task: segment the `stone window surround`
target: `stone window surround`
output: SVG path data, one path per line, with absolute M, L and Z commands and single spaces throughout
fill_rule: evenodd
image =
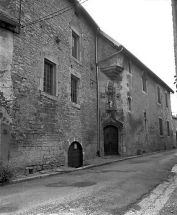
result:
M 53 56 L 48 53 L 43 52 L 42 54 L 41 69 L 40 80 L 40 84 L 39 88 L 41 95 L 42 95 L 49 98 L 50 99 L 54 100 L 58 100 L 58 60 L 57 58 Z M 55 94 L 53 95 L 47 94 L 49 93 L 44 92 L 44 66 L 45 60 L 47 60 L 54 64 L 55 66 L 55 71 L 54 69 L 55 75 L 55 81 L 56 81 L 54 86 L 55 88 Z
M 142 78 L 142 92 L 146 94 L 148 94 L 147 81 L 147 79 L 145 75 L 143 73 Z M 145 89 L 145 90 L 144 91 L 144 89 Z
M 132 112 L 132 98 L 133 97 L 129 96 L 127 98 L 128 112 Z
M 165 93 L 165 106 L 167 110 L 169 108 L 168 99 L 168 94 L 166 90 Z
M 71 105 L 76 108 L 79 109 L 80 109 L 81 95 L 81 74 L 77 71 L 74 69 L 70 67 L 70 77 L 69 75 L 70 79 L 70 94 L 71 92 L 71 79 L 72 75 L 76 80 L 77 78 L 77 103 L 72 102 L 71 99 L 71 94 L 69 98 L 70 98 Z
M 166 121 L 167 131 L 167 136 L 170 137 L 170 124 L 169 120 Z
M 161 95 L 161 89 L 159 85 L 158 84 L 156 88 L 157 90 L 157 102 L 160 106 L 162 104 Z M 159 92 L 158 90 L 159 88 Z
M 164 136 L 164 129 L 163 129 L 163 117 L 158 117 L 158 120 L 159 121 L 158 124 L 159 124 L 159 136 L 162 137 Z M 160 125 L 160 119 L 161 119 L 161 125 Z M 160 127 L 162 127 L 160 128 Z M 162 128 L 162 130 L 161 129 Z M 162 131 L 162 132 L 161 132 Z
M 82 57 L 81 56 L 81 49 L 82 39 L 82 35 L 78 29 L 72 25 L 70 27 L 70 47 L 71 45 L 70 51 L 70 55 L 73 60 L 80 64 L 81 64 Z M 78 58 L 73 57 L 72 54 L 72 37 L 73 33 L 77 35 L 78 37 L 78 41 L 79 39 L 78 44 Z

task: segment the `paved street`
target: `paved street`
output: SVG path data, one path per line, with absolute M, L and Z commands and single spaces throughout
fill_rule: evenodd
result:
M 15 215 L 20 214 L 34 215 L 38 214 L 42 215 L 46 214 L 71 215 L 123 215 L 130 207 L 135 207 L 133 204 L 137 202 L 159 184 L 166 180 L 170 173 L 173 177 L 174 174 L 170 172 L 173 165 L 177 163 L 177 151 L 175 150 L 169 151 L 132 159 L 98 167 L 50 177 L 6 186 L 0 188 L 0 214 L 11 214 Z

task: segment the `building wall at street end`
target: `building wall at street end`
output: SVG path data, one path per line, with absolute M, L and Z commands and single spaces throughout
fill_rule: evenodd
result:
M 106 126 L 113 126 L 118 127 L 118 154 L 134 155 L 154 151 L 169 149 L 173 148 L 173 127 L 171 111 L 170 91 L 162 83 L 157 81 L 141 66 L 136 62 L 122 50 L 118 46 L 117 48 L 106 39 L 100 35 L 98 41 L 99 85 L 100 122 L 100 150 L 102 154 L 104 154 L 105 142 L 105 136 L 104 131 Z M 109 85 L 113 86 L 113 92 L 112 96 L 113 106 L 109 106 Z M 162 133 L 160 134 L 159 117 L 162 121 Z M 158 103 L 158 95 L 157 88 L 160 88 L 160 103 Z M 143 79 L 145 79 L 146 85 L 146 89 L 143 90 Z M 123 126 L 120 126 L 122 122 Z
M 10 90 L 8 97 L 13 94 L 11 133 L 11 140 L 9 146 L 9 161 L 17 166 L 21 167 L 35 165 L 67 165 L 68 161 L 68 149 L 73 142 L 77 142 L 81 145 L 83 152 L 83 159 L 86 160 L 95 156 L 97 149 L 97 108 L 96 77 L 95 54 L 95 32 L 93 28 L 83 16 L 76 12 L 70 1 L 63 0 L 57 1 L 44 0 L 46 1 L 22 1 L 21 14 L 21 29 L 19 34 L 13 34 L 5 30 L 0 31 L 0 45 L 3 62 L 0 62 L 1 70 L 6 71 L 1 78 Z M 47 62 L 55 77 L 52 82 L 53 87 L 52 94 L 46 93 L 44 86 L 44 78 L 45 62 Z M 5 1 L 1 6 L 11 9 L 11 14 L 17 15 L 19 11 L 19 1 Z M 54 17 L 35 22 L 34 21 L 49 14 L 53 13 L 57 10 L 68 7 L 72 8 L 66 12 Z M 71 79 L 75 79 L 77 96 L 74 102 L 71 101 Z M 72 57 L 72 48 L 73 44 L 72 37 L 73 31 L 77 38 L 77 57 Z M 4 61 L 7 68 L 2 68 Z M 4 86 L 1 86 L 2 92 Z
M 174 45 L 174 49 L 175 59 L 176 73 L 176 77 L 177 75 L 177 1 L 175 0 L 171 0 L 172 10 L 173 27 Z
M 174 142 L 174 146 L 177 147 L 177 116 L 172 116 L 173 124 L 173 132 Z

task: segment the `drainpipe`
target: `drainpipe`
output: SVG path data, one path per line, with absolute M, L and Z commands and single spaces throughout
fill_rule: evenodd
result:
M 97 154 L 100 158 L 100 112 L 99 108 L 100 110 L 99 105 L 99 81 L 98 66 L 98 55 L 97 57 L 98 53 L 98 33 L 100 29 L 101 28 L 97 27 L 95 41 L 95 56 L 96 70 L 96 74 L 97 90 L 97 142 L 98 140 L 97 147 Z
M 21 18 L 22 4 L 22 0 L 20 0 L 20 4 L 19 13 L 19 32 L 20 34 L 21 24 Z

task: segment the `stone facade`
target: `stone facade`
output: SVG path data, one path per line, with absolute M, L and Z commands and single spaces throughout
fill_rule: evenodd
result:
M 126 49 L 99 29 L 97 25 L 87 12 L 74 0 L 57 0 L 33 1 L 7 0 L 1 2 L 0 9 L 0 61 L 0 148 L 0 155 L 4 162 L 9 162 L 20 168 L 26 168 L 29 172 L 33 168 L 39 170 L 50 167 L 71 164 L 78 155 L 83 159 L 76 166 L 82 165 L 89 159 L 95 157 L 97 153 L 102 156 L 110 154 L 131 155 L 172 148 L 173 144 L 172 118 L 171 114 L 170 95 L 171 89 L 151 71 Z M 160 105 L 157 98 L 157 89 L 160 89 Z M 142 80 L 147 83 L 146 90 L 142 86 Z M 163 124 L 159 130 L 160 119 Z M 19 29 L 19 19 L 21 25 Z
M 77 7 L 73 5 L 74 1 L 68 1 L 64 0 L 56 1 L 44 0 L 46 1 L 22 1 L 21 10 L 21 29 L 18 35 L 6 29 L 1 29 L 0 33 L 1 55 L 1 71 L 6 71 L 1 76 L 1 91 L 7 101 L 11 95 L 12 105 L 11 141 L 9 143 L 9 161 L 17 166 L 33 166 L 50 165 L 67 165 L 68 161 L 68 148 L 73 142 L 77 142 L 82 146 L 84 159 L 91 158 L 96 155 L 97 147 L 97 104 L 96 77 L 95 54 L 95 28 L 91 22 L 82 15 Z M 55 93 L 51 95 L 44 92 L 44 66 L 45 60 L 55 66 Z M 4 1 L 0 8 L 10 8 L 11 14 L 15 16 L 19 16 L 20 6 L 20 1 Z M 76 32 L 79 37 L 79 42 L 78 59 L 74 58 L 71 53 L 72 49 L 72 31 Z M 77 77 L 77 103 L 71 102 L 71 76 Z M 42 20 L 35 23 L 34 21 L 53 13 L 64 8 L 69 9 L 68 11 L 50 19 Z M 9 90 L 5 92 L 6 84 Z
M 174 51 L 175 57 L 176 73 L 176 78 L 177 76 L 177 1 L 175 0 L 171 0 L 172 8 L 173 23 L 173 27 L 174 43 Z M 177 89 L 177 86 L 176 87 Z
M 177 116 L 172 116 L 173 124 L 173 130 L 174 142 L 174 146 L 177 147 Z
M 110 126 L 112 127 L 116 127 L 118 131 L 118 154 L 134 155 L 158 150 L 171 149 L 173 145 L 173 131 L 170 96 L 170 92 L 173 92 L 164 82 L 155 76 L 152 72 L 127 50 L 103 32 L 100 32 L 98 40 L 98 54 L 99 76 L 99 93 L 100 115 L 100 152 L 103 156 L 105 154 L 106 134 L 107 136 L 105 129 Z M 159 118 L 162 118 L 162 134 L 159 133 Z M 160 90 L 160 101 L 158 104 L 157 86 Z M 109 86 L 112 86 L 112 93 L 111 104 L 110 100 Z M 116 154 L 113 148 L 111 152 L 108 145 L 108 154 Z M 143 79 L 146 85 L 143 90 Z

